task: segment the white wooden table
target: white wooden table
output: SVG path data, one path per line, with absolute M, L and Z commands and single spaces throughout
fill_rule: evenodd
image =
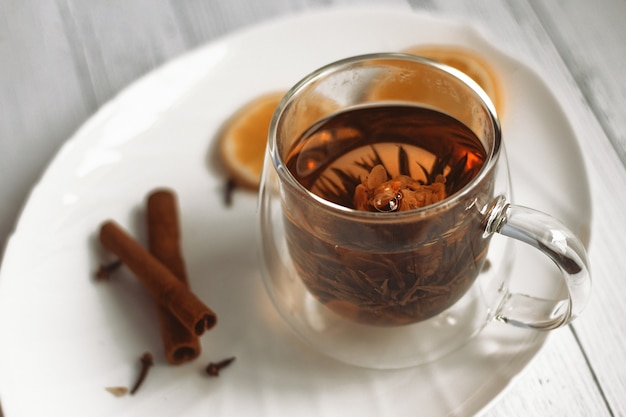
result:
M 623 281 L 626 269 L 626 52 L 626 0 L 571 0 L 449 1 L 410 0 L 411 8 L 463 19 L 497 34 L 496 44 L 539 71 L 555 93 L 576 130 L 585 158 L 593 202 L 592 238 L 589 251 L 594 283 L 592 300 L 582 316 L 570 326 L 554 332 L 540 353 L 499 401 L 486 414 L 492 416 L 626 416 L 626 285 Z M 314 8 L 361 3 L 339 0 L 4 0 L 0 4 L 0 247 L 6 242 L 29 191 L 57 149 L 91 115 L 129 83 L 163 63 L 191 49 L 244 26 Z

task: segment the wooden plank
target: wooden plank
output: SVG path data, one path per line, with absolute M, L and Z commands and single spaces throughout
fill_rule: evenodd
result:
M 152 69 L 185 51 L 188 47 L 168 0 L 137 0 L 133 1 L 117 0 L 103 2 L 96 0 L 58 0 L 64 23 L 69 33 L 77 65 L 81 66 L 83 75 L 89 83 L 98 106 L 102 105 L 120 90 Z
M 180 26 L 185 33 L 190 45 L 199 45 L 252 24 L 257 24 L 270 19 L 277 18 L 283 15 L 300 10 L 306 7 L 306 3 L 293 1 L 267 0 L 262 2 L 245 0 L 217 1 L 192 0 L 178 4 L 175 11 Z
M 626 18 L 626 2 L 619 0 L 576 1 L 562 0 L 548 2 L 531 0 L 531 4 L 536 11 L 549 35 L 557 47 L 561 56 L 606 134 L 610 139 L 622 162 L 626 165 L 626 119 L 623 115 L 626 107 L 626 86 L 623 74 L 626 63 L 626 26 L 623 22 Z
M 38 0 L 0 1 L 0 176 L 2 182 L 0 192 L 0 253 L 8 235 L 13 228 L 19 211 L 32 185 L 41 174 L 45 166 L 56 150 L 84 119 L 94 110 L 93 103 L 84 95 L 72 57 L 72 50 L 68 42 L 61 17 L 54 2 L 42 2 Z
M 328 7 L 344 7 L 368 4 L 383 4 L 389 6 L 401 6 L 409 8 L 405 0 L 371 0 L 367 1 L 359 0 L 266 0 L 262 1 L 236 0 L 213 2 L 208 2 L 204 0 L 191 0 L 183 3 L 179 3 L 175 9 L 176 16 L 179 20 L 181 28 L 185 33 L 190 45 L 198 45 L 243 28 L 250 25 L 254 25 L 291 14 Z
M 565 417 L 586 416 L 602 417 L 612 415 L 604 404 L 604 400 L 594 383 L 592 374 L 587 365 L 584 357 L 574 349 L 562 349 L 562 346 L 576 346 L 576 340 L 570 328 L 562 328 L 555 331 L 549 336 L 548 341 L 526 369 L 512 382 L 511 387 L 499 400 L 486 410 L 484 417 L 519 416 L 561 416 Z

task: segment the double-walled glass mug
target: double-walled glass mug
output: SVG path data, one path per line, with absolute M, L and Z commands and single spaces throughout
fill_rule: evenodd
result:
M 431 362 L 462 346 L 494 319 L 517 326 L 548 330 L 567 324 L 581 312 L 590 294 L 590 279 L 583 245 L 565 226 L 547 214 L 511 204 L 507 161 L 500 126 L 493 104 L 481 88 L 463 73 L 431 60 L 403 54 L 371 54 L 344 59 L 317 70 L 295 85 L 283 98 L 272 119 L 260 193 L 260 240 L 266 287 L 276 309 L 293 330 L 311 346 L 341 361 L 372 368 L 398 368 Z M 551 300 L 510 292 L 508 279 L 512 263 L 511 238 L 525 242 L 547 255 L 561 272 L 550 278 L 566 284 L 566 298 Z

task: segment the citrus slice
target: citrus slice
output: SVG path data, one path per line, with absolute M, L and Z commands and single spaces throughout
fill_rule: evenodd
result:
M 493 67 L 481 56 L 475 52 L 458 46 L 446 45 L 419 45 L 408 48 L 402 52 L 425 57 L 443 63 L 459 70 L 467 75 L 475 81 L 487 94 L 491 99 L 498 112 L 502 113 L 503 105 L 502 90 L 500 85 L 500 81 Z
M 239 185 L 250 188 L 255 188 L 259 186 L 267 141 L 270 122 L 274 112 L 285 92 L 272 92 L 258 97 L 249 102 L 232 115 L 225 125 L 220 138 L 219 148 L 222 159 L 233 180 Z
M 253 189 L 259 187 L 263 165 L 270 123 L 274 112 L 286 92 L 275 92 L 265 94 L 254 99 L 243 106 L 227 121 L 220 137 L 220 153 L 226 168 L 237 185 Z M 320 119 L 338 110 L 338 104 L 326 96 L 318 94 L 312 94 L 305 99 L 301 99 L 291 107 L 288 126 L 289 134 L 298 137 L 307 129 Z

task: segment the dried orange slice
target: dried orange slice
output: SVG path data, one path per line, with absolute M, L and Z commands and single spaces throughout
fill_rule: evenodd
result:
M 274 92 L 265 94 L 254 99 L 243 106 L 227 121 L 221 134 L 219 146 L 220 154 L 227 170 L 238 185 L 256 189 L 259 186 L 271 118 L 278 104 L 285 92 Z
M 236 184 L 250 188 L 258 188 L 263 167 L 265 152 L 268 136 L 269 127 L 273 114 L 285 92 L 275 92 L 265 94 L 250 101 L 237 111 L 226 123 L 220 138 L 220 154 L 226 167 Z M 290 115 L 289 132 L 297 138 L 315 122 L 338 109 L 338 104 L 326 96 L 313 94 L 306 99 L 301 100 L 292 107 Z
M 429 58 L 450 66 L 459 70 L 467 75 L 475 81 L 487 94 L 491 99 L 498 112 L 502 114 L 503 105 L 502 90 L 499 79 L 493 67 L 481 56 L 475 52 L 462 47 L 450 45 L 419 45 L 408 48 L 402 52 Z

